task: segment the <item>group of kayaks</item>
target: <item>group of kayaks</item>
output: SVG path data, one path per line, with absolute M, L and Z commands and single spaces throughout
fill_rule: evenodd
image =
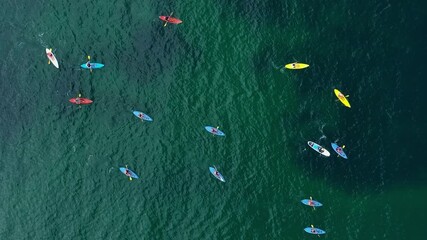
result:
M 135 179 L 139 178 L 137 174 L 133 171 L 127 167 L 127 164 L 126 167 L 120 167 L 119 170 L 129 178 L 129 180 Z M 213 167 L 209 167 L 209 170 L 211 174 L 221 182 L 225 182 L 225 178 L 223 176 L 217 169 L 214 165 Z M 226 136 L 223 132 L 219 130 L 219 127 L 205 126 L 206 131 L 207 131 L 212 134 L 218 136 Z M 152 121 L 152 118 L 145 114 L 141 112 L 137 111 L 133 111 L 133 114 L 141 120 Z
M 100 63 L 94 63 L 90 62 L 90 56 L 88 56 L 88 60 L 87 62 L 80 65 L 81 69 L 88 69 L 92 72 L 93 69 L 99 69 L 104 67 L 104 64 Z M 69 102 L 79 105 L 85 105 L 93 103 L 94 102 L 90 99 L 86 98 L 82 98 L 80 94 L 79 93 L 78 97 L 69 99 Z M 165 22 L 164 26 L 166 26 L 168 23 L 173 24 L 178 24 L 182 23 L 182 20 L 172 17 L 173 12 L 168 16 L 159 16 L 160 20 L 164 21 Z M 46 48 L 46 55 L 49 59 L 48 64 L 52 63 L 56 68 L 59 68 L 59 64 L 58 61 L 53 52 L 52 49 Z M 143 119 L 149 121 L 151 120 Z
M 329 151 L 323 147 L 316 143 L 311 141 L 306 142 L 309 146 L 311 148 L 322 155 L 328 157 L 331 155 Z M 345 145 L 341 147 L 336 143 L 331 143 L 331 146 L 333 149 L 338 155 L 338 157 L 341 157 L 345 159 L 349 159 L 348 158 L 343 149 L 345 148 Z
M 225 133 L 220 130 L 219 131 L 219 127 L 205 126 L 205 130 L 214 135 L 217 136 L 225 137 Z M 225 180 L 222 174 L 217 170 L 215 166 L 213 167 L 209 167 L 209 170 L 212 175 L 216 178 L 222 182 L 225 182 Z
M 348 97 L 350 96 L 346 95 L 345 95 L 338 90 L 339 89 L 334 89 L 334 93 L 339 100 L 345 106 L 349 108 L 351 108 L 351 106 L 347 98 Z M 295 63 L 290 63 L 285 65 L 285 68 L 288 69 L 295 70 L 299 70 L 304 69 L 309 67 L 309 64 L 294 62 Z
M 306 143 L 314 150 L 327 158 L 331 155 L 329 151 L 315 142 L 309 141 Z M 105 66 L 101 63 L 90 63 L 90 56 L 88 56 L 88 61 L 79 66 L 83 69 L 88 69 L 92 72 L 93 69 L 99 69 Z M 179 24 L 183 22 L 179 19 L 173 18 L 172 13 L 168 16 L 158 16 L 164 23 L 164 27 L 166 27 L 168 23 L 173 24 Z M 78 97 L 69 99 L 70 102 L 77 105 L 85 105 L 93 103 L 92 99 L 82 98 L 80 93 Z M 309 64 L 295 62 L 284 65 L 286 69 L 298 70 L 308 68 Z M 124 167 L 120 167 L 119 170 L 131 180 L 133 179 L 137 179 L 140 177 L 132 170 L 126 166 Z M 333 89 L 336 96 L 343 105 L 349 108 L 351 107 L 347 97 L 337 89 Z M 215 136 L 225 137 L 225 133 L 218 128 L 220 127 L 204 126 L 205 130 Z M 343 150 L 345 146 L 340 147 L 337 143 L 333 142 L 331 144 L 332 149 L 342 158 L 347 159 L 347 155 Z M 49 60 L 48 64 L 52 63 L 57 68 L 59 68 L 59 63 L 51 49 L 46 48 L 46 54 Z M 140 111 L 134 110 L 132 112 L 134 116 L 138 118 L 142 121 L 152 122 L 153 120 L 150 116 Z M 323 206 L 323 204 L 311 198 L 300 200 L 303 204 L 314 208 Z M 327 232 L 312 225 L 309 227 L 304 228 L 304 231 L 310 234 L 319 235 L 324 234 Z M 210 173 L 217 179 L 222 182 L 225 182 L 225 179 L 215 166 L 209 168 Z
M 332 154 L 328 150 L 316 143 L 311 141 L 306 142 L 310 148 L 319 153 L 323 156 L 328 157 Z M 332 142 L 331 145 L 332 149 L 339 155 L 337 156 L 345 159 L 349 159 L 344 151 L 345 146 L 339 146 L 336 142 Z M 337 89 L 334 89 L 334 93 L 340 102 L 347 108 L 351 108 L 351 106 L 346 96 Z M 309 66 L 308 64 L 295 62 L 284 65 L 287 70 L 288 69 L 296 70 L 308 68 Z M 327 233 L 323 230 L 312 225 L 309 227 L 304 228 L 304 231 L 310 234 L 319 235 L 317 236 Z M 312 197 L 309 199 L 304 199 L 300 201 L 306 205 L 314 208 L 323 206 L 322 203 L 312 199 Z
M 312 197 L 308 198 L 310 199 L 304 199 L 300 201 L 305 205 L 312 207 L 313 207 L 314 210 L 316 207 L 320 207 L 324 205 L 323 204 L 317 201 L 312 199 Z M 312 225 L 309 227 L 304 228 L 304 231 L 310 234 L 320 235 L 325 233 L 327 232 L 319 228 L 316 228 Z

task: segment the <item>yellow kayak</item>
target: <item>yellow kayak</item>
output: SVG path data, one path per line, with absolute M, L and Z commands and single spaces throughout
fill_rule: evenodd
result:
M 334 92 L 336 96 L 346 107 L 351 108 L 350 104 L 345 95 L 341 93 L 338 89 L 334 89 Z
M 290 63 L 285 65 L 285 68 L 290 69 L 303 69 L 309 67 L 309 65 L 304 63 L 300 63 L 294 62 L 296 63 Z

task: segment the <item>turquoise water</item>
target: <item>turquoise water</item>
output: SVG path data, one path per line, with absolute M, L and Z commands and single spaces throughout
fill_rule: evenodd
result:
M 1 100 L 0 231 L 0 239 L 315 239 L 302 230 L 311 224 L 327 231 L 325 239 L 426 239 L 421 230 L 425 224 L 427 208 L 422 202 L 427 195 L 423 141 L 427 129 L 423 95 L 427 73 L 424 64 L 427 53 L 425 42 L 426 3 L 422 1 L 352 1 L 207 1 L 45 1 L 4 1 L 0 10 Z M 345 147 L 349 160 L 321 157 L 306 146 L 309 139 L 331 150 L 330 142 L 336 141 Z M 79 68 L 88 55 L 106 66 L 91 73 Z M 163 26 L 158 16 L 173 12 L 184 24 Z M 334 87 L 350 95 L 351 109 L 343 107 L 333 94 Z M 284 70 L 279 67 L 294 61 L 310 63 L 310 68 L 299 71 Z M 53 48 L 60 65 L 60 70 L 46 63 L 45 48 Z M 93 105 L 78 107 L 67 101 L 79 94 L 94 101 Z M 224 138 L 213 137 L 203 129 L 205 125 L 219 126 L 228 135 Z M 325 205 L 315 211 L 301 204 L 300 200 L 311 196 Z M 126 164 L 141 177 L 130 182 L 118 169 Z M 154 122 L 141 122 L 131 114 L 134 108 L 153 116 Z M 226 179 L 225 183 L 218 182 L 207 170 L 214 164 Z

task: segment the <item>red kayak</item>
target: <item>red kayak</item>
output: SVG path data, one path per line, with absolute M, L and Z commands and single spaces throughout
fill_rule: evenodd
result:
M 73 98 L 69 99 L 70 102 L 74 104 L 80 105 L 81 104 L 91 104 L 93 101 L 89 99 L 85 98 Z
M 159 16 L 159 18 L 163 21 L 165 21 L 172 24 L 179 24 L 183 22 L 179 19 L 168 16 Z M 165 18 L 169 17 L 168 18 L 168 19 Z

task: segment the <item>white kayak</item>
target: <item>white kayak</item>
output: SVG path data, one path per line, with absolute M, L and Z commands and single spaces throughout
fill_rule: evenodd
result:
M 312 142 L 313 141 L 309 141 L 307 142 L 310 147 L 317 152 L 327 157 L 331 156 L 330 155 L 330 152 L 321 146 L 316 143 Z
M 50 49 L 46 48 L 46 54 L 48 58 L 56 68 L 59 68 L 59 65 L 57 60 L 55 56 Z

